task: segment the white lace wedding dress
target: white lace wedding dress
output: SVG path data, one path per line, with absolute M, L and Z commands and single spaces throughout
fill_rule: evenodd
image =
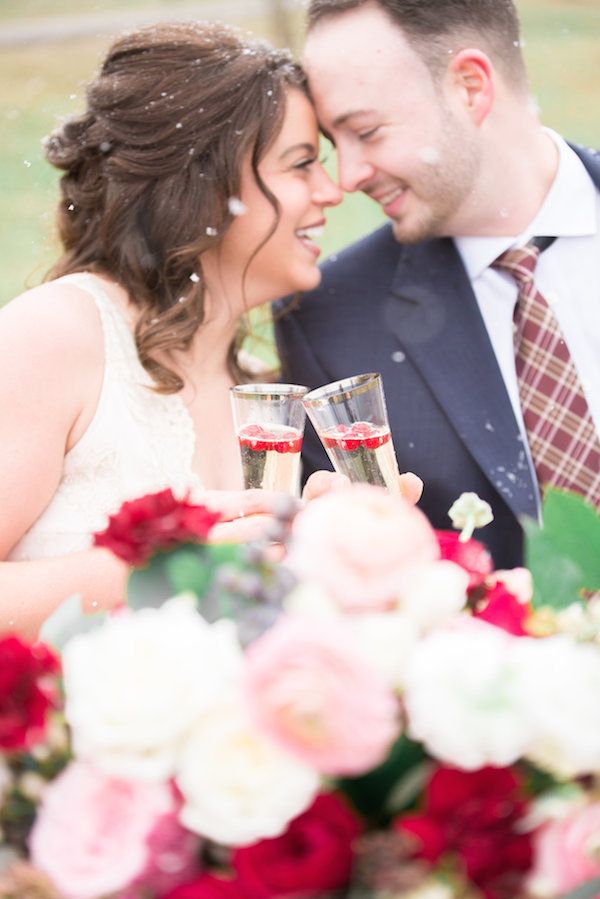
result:
M 81 439 L 65 456 L 61 481 L 47 507 L 11 551 L 9 560 L 29 560 L 58 556 L 87 548 L 91 545 L 93 533 L 104 528 L 109 515 L 118 510 L 123 501 L 171 487 L 176 494 L 181 495 L 189 490 L 192 496 L 199 496 L 201 489 L 199 478 L 191 469 L 196 437 L 192 420 L 179 395 L 161 395 L 150 389 L 152 380 L 139 361 L 133 336 L 123 315 L 106 293 L 99 279 L 90 274 L 79 273 L 65 276 L 60 281 L 78 286 L 93 297 L 100 316 L 104 339 L 105 368 L 99 401 L 93 419 Z

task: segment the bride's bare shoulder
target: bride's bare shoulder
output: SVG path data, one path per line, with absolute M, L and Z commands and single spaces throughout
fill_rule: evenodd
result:
M 102 336 L 100 318 L 93 299 L 89 293 L 75 284 L 57 280 L 48 282 L 33 288 L 16 297 L 0 309 L 0 346 L 8 351 L 11 346 L 16 353 L 26 344 L 28 355 L 37 354 L 53 357 L 58 355 L 69 358 L 102 355 Z

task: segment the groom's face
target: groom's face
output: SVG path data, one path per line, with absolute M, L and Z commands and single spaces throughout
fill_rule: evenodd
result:
M 405 38 L 402 32 L 378 6 L 370 5 L 322 19 L 307 36 L 304 61 L 320 124 L 337 147 L 339 183 L 347 191 L 362 190 L 378 203 L 392 222 L 397 239 L 404 242 L 416 242 L 433 236 L 450 235 L 456 230 L 462 207 L 466 206 L 479 162 L 476 138 L 462 109 L 459 95 L 444 76 L 435 82 L 427 65 Z

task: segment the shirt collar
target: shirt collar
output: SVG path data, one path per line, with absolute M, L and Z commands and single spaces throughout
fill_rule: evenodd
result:
M 534 236 L 586 236 L 595 234 L 598 229 L 598 218 L 595 187 L 581 160 L 562 138 L 552 130 L 545 129 L 557 145 L 559 152 L 559 162 L 556 176 L 540 209 L 525 231 L 518 235 L 498 237 L 456 237 L 455 243 L 471 281 L 480 276 L 500 254 L 513 245 L 522 245 Z

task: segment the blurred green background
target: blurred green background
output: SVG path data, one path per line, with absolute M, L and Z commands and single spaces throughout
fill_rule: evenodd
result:
M 53 233 L 57 174 L 41 157 L 41 138 L 53 129 L 60 117 L 81 109 L 84 83 L 91 78 L 113 34 L 142 18 L 219 18 L 280 43 L 291 43 L 298 52 L 302 46 L 302 2 L 287 1 L 283 15 L 276 0 L 198 0 L 192 5 L 163 0 L 99 0 L 90 4 L 73 0 L 0 0 L 0 125 L 0 305 L 29 286 L 37 285 L 59 251 Z M 576 142 L 600 148 L 600 0 L 516 0 L 521 17 L 532 90 L 546 123 Z M 380 211 L 364 197 L 352 196 L 331 213 L 323 248 L 328 254 L 381 222 Z

